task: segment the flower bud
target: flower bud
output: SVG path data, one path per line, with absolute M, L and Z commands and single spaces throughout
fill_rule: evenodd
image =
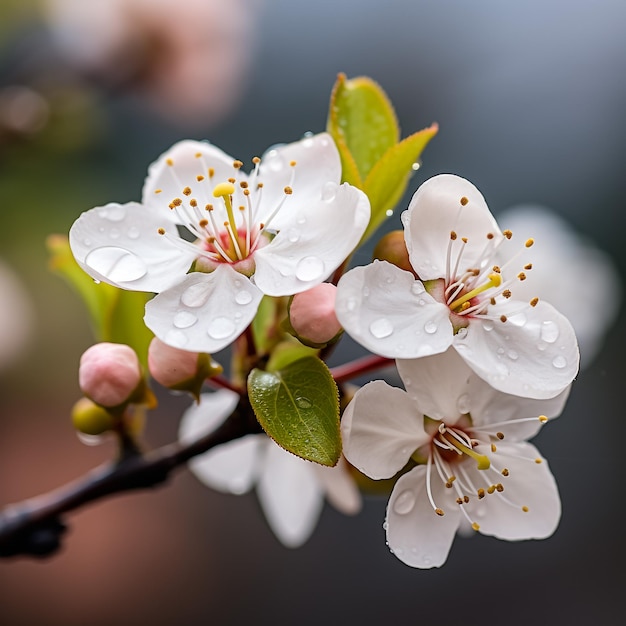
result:
M 323 347 L 338 337 L 343 330 L 336 316 L 335 311 L 336 286 L 330 283 L 322 283 L 306 291 L 295 295 L 294 294 L 289 307 L 289 321 L 298 339 L 306 345 L 314 347 Z
M 103 342 L 92 346 L 84 352 L 80 360 L 79 371 L 79 385 L 84 394 L 94 402 L 104 407 L 117 407 L 129 401 L 136 391 L 143 383 L 142 372 L 138 358 L 133 349 L 126 345 Z
M 209 354 L 186 351 L 167 345 L 154 336 L 150 344 L 148 352 L 148 366 L 151 376 L 160 384 L 170 389 L 190 392 L 199 402 L 199 395 L 203 384 L 206 379 L 222 372 L 222 368 L 219 364 L 212 360 Z
M 408 253 L 405 242 L 403 230 L 395 230 L 384 235 L 379 241 L 375 247 L 373 253 L 373 259 L 383 260 L 393 264 L 402 269 L 414 273 L 414 271 L 410 263 Z
M 88 398 L 81 398 L 74 406 L 71 414 L 73 425 L 78 432 L 86 435 L 95 436 L 101 435 L 113 429 L 118 421 L 111 413 Z

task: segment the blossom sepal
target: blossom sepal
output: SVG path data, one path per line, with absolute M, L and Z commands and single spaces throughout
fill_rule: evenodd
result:
M 318 357 L 308 356 L 290 363 L 278 371 L 252 370 L 248 378 L 248 392 L 251 405 L 258 420 L 265 432 L 282 448 L 304 459 L 326 466 L 336 466 L 342 452 L 339 418 L 339 393 L 335 382 L 327 366 Z

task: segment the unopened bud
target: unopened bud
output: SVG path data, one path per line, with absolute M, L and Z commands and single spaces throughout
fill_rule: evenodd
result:
M 336 286 L 330 283 L 322 283 L 306 291 L 294 295 L 289 306 L 289 321 L 297 337 L 306 345 L 314 347 L 323 347 L 338 337 L 342 331 L 342 327 L 336 316 L 335 310 Z
M 73 407 L 71 415 L 73 424 L 76 430 L 83 434 L 95 436 L 101 435 L 113 429 L 117 423 L 117 419 L 106 409 L 87 398 L 81 398 Z
M 373 259 L 383 260 L 393 264 L 401 269 L 414 273 L 414 271 L 409 260 L 409 257 L 404 238 L 404 231 L 400 230 L 396 230 L 388 233 L 381 238 L 375 247 L 373 253 Z
M 148 352 L 148 366 L 151 376 L 160 384 L 170 389 L 190 392 L 198 401 L 201 388 L 205 380 L 222 372 L 222 367 L 212 359 L 209 354 L 192 352 L 175 348 L 164 343 L 155 337 L 151 341 Z
M 133 349 L 126 345 L 103 342 L 92 346 L 84 352 L 80 360 L 79 371 L 79 385 L 84 394 L 96 403 L 104 407 L 117 407 L 129 401 L 143 381 L 141 367 L 137 356 Z

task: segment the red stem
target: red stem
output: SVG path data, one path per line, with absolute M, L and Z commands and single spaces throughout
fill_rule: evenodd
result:
M 336 367 L 330 370 L 333 377 L 337 383 L 343 382 L 361 375 L 381 368 L 396 362 L 392 359 L 376 355 L 370 355 Z

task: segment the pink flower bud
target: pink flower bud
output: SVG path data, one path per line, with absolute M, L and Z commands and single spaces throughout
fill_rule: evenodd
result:
M 308 345 L 321 346 L 326 344 L 335 338 L 340 332 L 342 328 L 335 314 L 335 307 L 336 287 L 330 283 L 322 283 L 304 292 L 294 295 L 290 305 L 289 312 L 290 322 L 299 339 Z
M 126 345 L 103 342 L 92 346 L 84 352 L 80 360 L 79 371 L 79 384 L 83 393 L 94 402 L 104 407 L 115 407 L 127 402 L 142 382 L 142 374 L 140 364 L 137 356 L 133 349 Z
M 222 372 L 221 366 L 213 361 L 208 354 L 186 351 L 169 346 L 155 337 L 151 341 L 148 351 L 148 365 L 151 376 L 160 384 L 170 389 L 188 391 L 198 398 L 202 386 L 206 378 Z

